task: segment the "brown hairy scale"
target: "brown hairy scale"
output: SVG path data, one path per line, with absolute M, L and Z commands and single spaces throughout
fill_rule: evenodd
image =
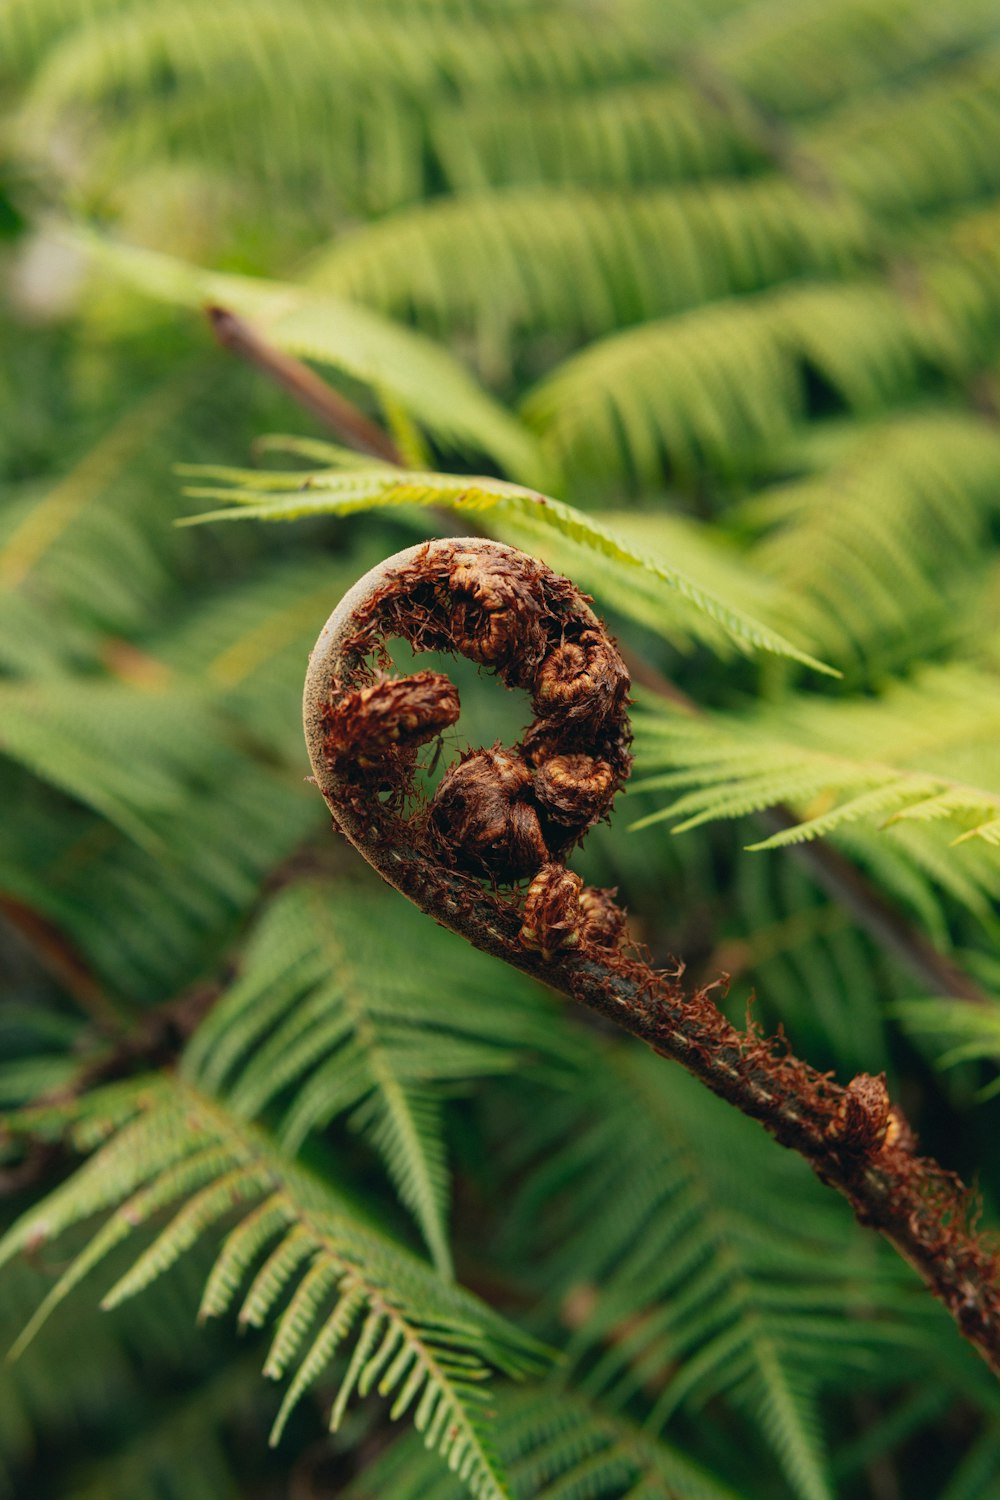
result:
M 629 773 L 628 672 L 614 643 L 576 586 L 526 554 L 483 538 L 427 542 L 388 559 L 355 585 L 331 616 L 313 652 L 306 681 L 304 715 L 312 768 L 337 826 L 387 882 L 468 941 L 604 1015 L 681 1065 L 807 1160 L 819 1177 L 845 1195 L 859 1221 L 883 1233 L 949 1309 L 962 1332 L 995 1371 L 1000 1374 L 1000 1260 L 995 1245 L 977 1230 L 974 1198 L 951 1172 L 918 1153 L 916 1139 L 899 1106 L 890 1102 L 884 1078 L 860 1074 L 844 1087 L 792 1054 L 782 1039 L 765 1038 L 752 1023 L 739 1032 L 718 1009 L 711 986 L 693 990 L 683 984 L 683 965 L 663 973 L 625 943 L 625 916 L 611 892 L 591 889 L 564 865 L 564 856 L 611 808 Z M 434 671 L 392 678 L 386 642 L 401 637 L 416 650 L 463 654 L 530 696 L 535 718 L 516 745 L 469 751 L 448 770 L 429 803 L 415 785 L 418 748 L 458 719 L 458 695 L 447 677 Z
M 534 796 L 551 819 L 571 827 L 587 822 L 595 809 L 605 807 L 614 791 L 614 770 L 608 761 L 582 754 L 552 755 L 540 764 L 532 779 Z
M 348 772 L 353 765 L 366 767 L 379 759 L 388 749 L 420 746 L 457 722 L 460 715 L 459 691 L 444 674 L 426 670 L 403 679 L 383 678 L 370 686 L 343 693 L 328 708 L 327 750 L 332 760 L 341 763 Z
M 514 880 L 531 874 L 549 857 L 537 811 L 530 801 L 532 774 L 524 758 L 499 746 L 489 750 L 474 752 L 446 772 L 431 803 L 429 823 L 445 859 L 465 869 L 488 873 L 500 880 Z

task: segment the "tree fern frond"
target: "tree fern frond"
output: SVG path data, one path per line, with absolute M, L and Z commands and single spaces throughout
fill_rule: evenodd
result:
M 566 338 L 588 336 L 807 273 L 820 275 L 848 271 L 871 256 L 871 228 L 849 202 L 819 200 L 778 177 L 692 188 L 612 193 L 587 189 L 517 188 L 438 201 L 392 215 L 343 238 L 311 264 L 309 285 L 371 305 L 393 316 L 413 314 L 423 326 L 450 334 L 473 328 L 486 356 L 502 354 L 515 334 L 551 329 Z
M 258 901 L 261 881 L 322 818 L 322 810 L 299 783 L 251 760 L 229 758 L 218 767 L 219 777 L 190 788 L 165 821 L 154 825 L 160 848 L 150 849 L 69 802 L 57 806 L 34 779 L 7 777 L 11 792 L 18 799 L 19 817 L 0 821 L 0 890 L 55 924 L 85 960 L 91 972 L 115 994 L 143 1005 L 170 996 L 205 972 L 205 966 L 220 959 L 241 918 Z
M 894 290 L 876 283 L 847 283 L 783 288 L 702 307 L 598 340 L 554 370 L 528 396 L 523 410 L 554 456 L 582 484 L 625 478 L 633 483 L 661 485 L 665 473 L 690 483 L 702 468 L 723 474 L 743 471 L 766 452 L 788 442 L 807 409 L 807 372 L 816 372 L 840 404 L 857 413 L 877 412 L 914 394 L 929 362 L 946 363 L 939 330 L 913 311 Z
M 738 95 L 711 98 L 684 80 L 655 78 L 556 97 L 497 96 L 488 102 L 471 99 L 458 106 L 441 105 L 430 117 L 430 137 L 448 183 L 455 191 L 478 191 L 490 185 L 550 183 L 629 186 L 733 174 L 771 164 L 756 111 Z
M 920 998 L 895 1002 L 893 1011 L 904 1029 L 935 1056 L 937 1066 L 943 1070 L 973 1062 L 986 1062 L 995 1070 L 1000 1064 L 1000 1005 L 970 1006 L 953 1000 Z M 983 1100 L 994 1097 L 1000 1090 L 1000 1073 L 996 1073 L 979 1091 L 978 1097 Z
M 614 1411 L 571 1390 L 549 1384 L 520 1391 L 505 1389 L 497 1397 L 496 1440 L 517 1500 L 637 1500 L 735 1500 L 735 1492 L 723 1481 L 670 1444 Z M 431 1455 L 422 1454 L 416 1442 L 405 1437 L 365 1470 L 347 1491 L 347 1500 L 368 1500 L 376 1494 L 386 1500 L 457 1500 L 463 1491 L 455 1479 L 440 1475 Z
M 510 414 L 492 400 L 446 350 L 356 304 L 289 283 L 210 272 L 164 255 L 89 238 L 84 240 L 100 264 L 152 297 L 197 309 L 215 303 L 247 318 L 279 347 L 301 356 L 329 363 L 377 389 L 389 390 L 418 421 L 441 439 L 490 454 L 515 475 L 528 480 L 544 471 L 533 439 Z
M 0 753 L 23 764 L 35 774 L 97 810 L 144 846 L 162 847 L 156 819 L 177 810 L 192 782 L 211 760 L 214 735 L 210 713 L 193 693 L 180 691 L 142 695 L 119 683 L 62 677 L 27 683 L 0 684 Z
M 49 485 L 34 484 L 9 496 L 0 515 L 0 659 L 13 672 L 49 675 L 82 662 L 92 665 L 95 655 L 92 626 L 95 619 L 112 631 L 134 630 L 147 622 L 169 586 L 169 563 L 177 545 L 157 532 L 176 515 L 176 497 L 160 486 L 149 492 L 141 514 L 137 514 L 126 486 L 141 458 L 146 466 L 160 454 L 165 466 L 181 413 L 197 394 L 198 380 L 188 375 L 164 382 L 135 404 L 61 477 Z
M 174 1400 L 162 1402 L 152 1421 L 146 1422 L 116 1451 L 93 1458 L 72 1477 L 72 1500 L 160 1500 L 161 1495 L 183 1493 L 187 1500 L 239 1500 L 240 1488 L 227 1447 L 224 1423 L 247 1404 L 247 1393 L 253 1374 L 246 1361 L 240 1361 L 201 1381 Z
M 267 910 L 246 951 L 238 984 L 222 997 L 190 1043 L 184 1062 L 184 1076 L 221 1096 L 240 1117 L 258 1116 L 275 1098 L 283 1101 L 282 1141 L 296 1150 L 308 1133 L 347 1113 L 383 1158 L 402 1199 L 417 1220 L 439 1270 L 450 1275 L 446 1220 L 448 1176 L 435 1086 L 514 1068 L 528 1048 L 558 1054 L 559 1036 L 520 990 L 474 952 L 437 929 L 430 933 L 415 912 L 392 898 L 354 897 L 338 885 L 313 883 L 291 886 Z M 420 973 L 402 971 L 383 943 L 387 919 L 423 957 Z M 440 976 L 430 992 L 424 977 L 428 969 Z
M 802 811 L 801 821 L 750 847 L 774 848 L 818 837 L 857 821 L 884 826 L 910 820 L 943 825 L 952 842 L 978 837 L 990 843 L 1000 810 L 1000 785 L 994 748 L 1000 725 L 1000 698 L 994 678 L 955 663 L 947 668 L 928 668 L 912 682 L 892 685 L 876 701 L 798 702 L 794 700 L 738 718 L 693 718 L 662 710 L 638 715 L 640 765 L 649 774 L 635 784 L 639 789 L 690 788 L 666 808 L 639 821 L 642 827 L 665 818 L 678 819 L 677 832 L 715 818 L 736 816 L 788 802 Z
M 440 101 L 549 88 L 570 90 L 653 73 L 644 31 L 623 16 L 601 16 L 582 29 L 572 12 L 521 6 L 499 8 L 341 4 L 332 9 L 316 0 L 291 0 L 278 18 L 271 4 L 223 4 L 209 16 L 185 0 L 154 8 L 125 3 L 62 35 L 38 62 L 17 123 L 20 140 L 42 158 L 53 152 L 67 121 L 84 121 L 85 154 L 77 169 L 89 186 L 105 186 L 124 165 L 139 165 L 167 149 L 269 179 L 279 191 L 326 189 L 335 181 L 341 203 L 376 211 L 413 198 L 429 185 L 423 159 L 426 109 Z
M 719 630 L 741 649 L 754 648 L 795 659 L 823 673 L 832 670 L 763 624 L 757 622 L 665 562 L 640 555 L 593 518 L 557 500 L 519 486 L 488 478 L 404 471 L 387 467 L 377 470 L 254 475 L 253 471 L 235 475 L 232 470 L 186 469 L 188 474 L 235 481 L 229 488 L 192 488 L 187 491 L 194 497 L 224 499 L 238 508 L 209 512 L 192 520 L 208 521 L 236 519 L 291 520 L 314 514 L 353 514 L 380 506 L 443 505 L 458 511 L 497 510 L 500 519 L 493 528 L 507 540 L 530 548 L 546 537 L 550 547 L 564 541 L 591 555 L 591 564 L 605 572 L 609 563 L 618 575 L 620 600 L 627 600 L 627 588 L 634 587 L 655 593 L 668 613 L 667 633 L 682 630 L 717 645 Z M 649 620 L 648 602 L 641 618 Z
M 590 1288 L 594 1303 L 570 1343 L 579 1388 L 612 1409 L 627 1409 L 639 1398 L 651 1406 L 645 1429 L 656 1432 L 678 1407 L 695 1411 L 714 1398 L 747 1412 L 777 1457 L 795 1494 L 812 1499 L 833 1494 L 817 1416 L 822 1384 L 855 1379 L 887 1341 L 907 1350 L 910 1328 L 893 1323 L 901 1286 L 850 1246 L 851 1228 L 789 1161 L 768 1153 L 766 1140 L 679 1076 L 664 1089 L 661 1068 L 648 1055 L 617 1048 L 594 1072 L 595 1082 L 527 1132 L 540 1160 L 520 1205 L 525 1224 L 532 1224 L 541 1204 L 556 1205 L 557 1249 L 549 1253 L 548 1272 L 555 1299 L 569 1286 Z M 854 1303 L 879 1310 L 876 1318 L 845 1323 L 843 1310 Z M 794 1227 L 780 1206 L 793 1191 L 798 1208 Z M 762 1192 L 762 1180 L 772 1171 L 787 1179 Z M 932 1359 L 933 1334 L 928 1330 L 925 1357 Z
M 969 52 L 998 31 L 995 11 L 987 0 L 958 0 L 944 12 L 930 0 L 843 0 L 836 5 L 787 2 L 742 8 L 719 27 L 704 49 L 709 60 L 725 78 L 747 92 L 759 104 L 783 116 L 813 111 L 878 85 L 884 86 L 945 56 Z
M 795 861 L 776 855 L 756 861 L 737 860 L 732 901 L 735 910 L 717 958 L 741 990 L 751 980 L 762 1024 L 769 1033 L 781 1025 L 798 1039 L 797 1045 L 816 1060 L 829 1055 L 846 1071 L 879 1071 L 890 1067 L 884 1000 L 895 993 L 906 993 L 901 980 L 874 956 L 871 943 L 847 911 L 818 888 L 809 872 Z M 931 905 L 936 918 L 940 903 Z
M 782 618 L 796 620 L 804 637 L 821 645 L 824 654 L 843 667 L 860 660 L 872 675 L 917 656 L 943 634 L 947 640 L 964 626 L 977 631 L 974 608 L 964 621 L 960 608 L 978 559 L 983 559 L 991 521 L 1000 508 L 1000 441 L 990 423 L 970 415 L 927 412 L 863 430 L 828 469 L 801 481 L 784 484 L 754 497 L 738 512 L 743 521 L 778 521 L 771 534 L 751 552 L 747 561 L 788 590 Z
M 242 1363 L 206 1379 L 205 1340 L 188 1315 L 198 1275 L 193 1261 L 122 1315 L 103 1314 L 83 1298 L 73 1298 L 17 1361 L 0 1361 L 0 1496 L 13 1500 L 32 1482 L 34 1455 L 49 1444 L 67 1494 L 104 1481 L 110 1489 L 99 1493 L 131 1498 L 126 1474 L 140 1495 L 149 1473 L 130 1437 L 147 1434 L 155 1451 L 161 1418 L 167 1430 L 176 1416 L 187 1431 L 193 1462 L 208 1433 L 199 1433 L 163 1395 L 161 1377 L 182 1372 L 193 1402 L 200 1400 L 214 1434 L 218 1434 L 222 1403 L 231 1409 L 258 1375 Z M 51 1270 L 22 1260 L 6 1266 L 0 1286 L 0 1347 L 6 1350 L 23 1327 L 26 1310 L 41 1300 L 51 1285 Z M 92 1435 L 123 1418 L 123 1446 L 97 1460 Z M 166 1455 L 151 1451 L 149 1470 L 159 1469 Z
M 329 609 L 329 600 L 344 590 L 365 562 L 365 553 L 342 560 L 331 557 L 274 558 L 265 568 L 245 569 L 245 576 L 235 584 L 219 587 L 206 598 L 193 602 L 180 620 L 172 621 L 146 648 L 161 668 L 194 682 L 212 698 L 221 715 L 251 729 L 257 744 L 270 746 L 296 771 L 303 763 L 298 708 L 301 691 L 301 665 L 315 639 L 317 624 Z
M 98 104 L 109 95 L 133 103 L 166 76 L 177 92 L 197 90 L 249 68 L 258 83 L 262 103 L 286 76 L 301 76 L 304 86 L 330 80 L 334 59 L 339 86 L 358 99 L 366 85 L 377 98 L 380 83 L 424 102 L 446 92 L 449 86 L 473 91 L 510 85 L 574 87 L 653 71 L 641 30 L 626 17 L 601 17 L 584 36 L 572 13 L 517 6 L 487 10 L 480 6 L 459 18 L 444 7 L 368 4 L 330 7 L 313 0 L 293 0 L 278 17 L 272 7 L 259 2 L 237 8 L 225 3 L 208 19 L 182 0 L 154 10 L 128 3 L 61 41 L 38 72 L 28 102 L 28 111 L 53 120 L 63 108 Z
M 86 454 L 80 463 L 52 488 L 39 496 L 20 516 L 15 509 L 12 525 L 7 515 L 0 545 L 0 587 L 17 590 L 44 564 L 54 550 L 61 547 L 68 531 L 81 523 L 84 530 L 92 506 L 136 456 L 173 420 L 190 393 L 189 382 L 172 382 L 157 390 L 130 411 Z M 79 533 L 72 539 L 75 549 L 80 547 Z M 61 593 L 66 593 L 65 579 L 59 580 Z
M 804 147 L 856 202 L 870 204 L 883 218 L 893 214 L 926 212 L 1000 191 L 1000 87 L 997 76 L 997 53 L 979 56 L 973 66 L 962 66 L 894 96 L 889 94 L 861 100 L 812 128 Z M 996 39 L 1000 30 L 987 5 L 977 9 Z M 937 20 L 931 8 L 924 6 L 928 20 Z
M 955 1471 L 937 1496 L 935 1500 L 976 1500 L 990 1493 L 1000 1480 L 1000 1424 L 994 1421 L 967 1451 Z
M 846 855 L 870 873 L 887 892 L 918 919 L 924 921 L 946 949 L 952 941 L 948 910 L 956 907 L 969 913 L 980 932 L 1000 936 L 997 914 L 1000 909 L 1000 869 L 994 848 L 982 837 L 959 841 L 959 858 L 950 842 L 942 837 L 942 825 L 934 821 L 899 820 L 886 828 L 845 823 L 834 837 Z
M 33 1327 L 102 1259 L 102 1249 L 126 1238 L 155 1213 L 187 1197 L 193 1180 L 213 1189 L 217 1198 L 197 1222 L 201 1230 L 220 1217 L 222 1185 L 236 1171 L 267 1205 L 281 1205 L 283 1224 L 275 1217 L 268 1228 L 296 1244 L 296 1257 L 274 1265 L 273 1294 L 293 1293 L 280 1324 L 270 1369 L 275 1373 L 296 1367 L 289 1390 L 297 1400 L 324 1371 L 336 1336 L 348 1337 L 363 1310 L 376 1315 L 393 1335 L 397 1353 L 378 1381 L 381 1394 L 395 1397 L 391 1415 L 398 1417 L 416 1401 L 413 1423 L 478 1497 L 504 1497 L 509 1493 L 487 1436 L 485 1381 L 493 1368 L 517 1375 L 537 1364 L 539 1349 L 470 1295 L 442 1281 L 422 1263 L 358 1218 L 327 1186 L 292 1163 L 260 1133 L 196 1090 L 162 1077 L 131 1084 L 135 1115 L 53 1198 L 21 1219 L 0 1244 L 3 1261 L 109 1206 L 116 1212 L 55 1286 Z M 183 1205 L 138 1262 L 104 1299 L 110 1307 L 147 1285 L 192 1244 L 190 1203 Z M 100 1121 L 102 1102 L 99 1092 L 75 1107 L 80 1118 Z M 331 1297 L 340 1303 L 335 1323 L 329 1323 Z M 367 1323 L 366 1350 L 375 1343 Z M 355 1362 L 352 1379 L 364 1377 Z

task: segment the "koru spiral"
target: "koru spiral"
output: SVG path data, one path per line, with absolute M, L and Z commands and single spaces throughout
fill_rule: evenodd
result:
M 312 654 L 305 690 L 304 719 L 313 771 L 338 827 L 389 883 L 475 944 L 508 957 L 513 936 L 531 970 L 573 950 L 617 947 L 625 921 L 610 892 L 589 889 L 565 865 L 566 855 L 606 815 L 629 772 L 628 671 L 613 641 L 577 587 L 534 558 L 493 540 L 462 538 L 428 542 L 402 551 L 377 566 L 346 595 L 328 621 Z M 432 797 L 421 796 L 416 783 L 417 753 L 460 718 L 459 691 L 444 674 L 426 669 L 407 676 L 393 676 L 386 642 L 401 637 L 415 650 L 461 654 L 530 696 L 534 719 L 516 745 L 469 750 L 447 769 Z

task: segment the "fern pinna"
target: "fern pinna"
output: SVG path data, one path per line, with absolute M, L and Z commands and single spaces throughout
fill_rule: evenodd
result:
M 885 1110 L 899 1100 L 926 1154 L 977 1185 L 984 1235 L 995 1220 L 1000 768 L 997 761 L 1000 25 L 994 0 L 624 0 L 612 7 L 536 0 L 7 0 L 0 8 L 0 267 L 0 496 L 0 1235 L 0 1334 L 19 1355 L 0 1369 L 0 1494 L 116 1500 L 501 1495 L 522 1499 L 979 1500 L 1000 1484 L 996 1384 L 917 1277 L 790 1153 L 687 1075 L 545 987 L 603 945 L 604 964 L 643 949 L 658 977 L 645 998 L 676 988 L 744 1040 L 783 1033 L 825 1102 L 813 1123 L 915 1156 Z M 520 880 L 500 891 L 518 971 L 479 953 L 380 886 L 330 826 L 300 738 L 301 675 L 330 604 L 399 548 L 470 531 L 525 552 L 591 594 L 631 673 L 634 771 L 612 814 L 540 880 L 530 858 L 597 808 L 616 777 L 559 757 L 609 758 L 579 741 L 505 771 L 490 746 L 520 744 L 535 712 L 478 666 L 389 641 L 385 673 L 423 681 L 407 710 L 435 734 L 414 750 L 417 809 L 438 805 L 433 826 L 481 859 L 483 842 L 458 804 L 466 779 L 514 777 Z M 497 872 L 446 865 L 474 913 Z M 957 1202 L 935 1176 L 918 1224 Z

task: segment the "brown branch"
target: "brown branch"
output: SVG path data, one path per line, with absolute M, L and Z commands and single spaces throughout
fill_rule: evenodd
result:
M 740 1033 L 720 1013 L 708 988 L 687 990 L 676 973 L 655 972 L 641 954 L 622 947 L 624 917 L 608 892 L 589 891 L 563 864 L 565 854 L 606 811 L 628 773 L 627 671 L 615 647 L 575 586 L 534 559 L 494 541 L 469 538 L 429 542 L 406 550 L 373 569 L 343 598 L 319 638 L 307 675 L 303 713 L 315 778 L 340 829 L 388 883 L 467 941 L 604 1015 L 682 1066 L 808 1161 L 820 1178 L 846 1196 L 860 1222 L 879 1229 L 919 1273 L 993 1370 L 1000 1374 L 1000 1257 L 976 1230 L 973 1197 L 952 1173 L 917 1153 L 914 1135 L 880 1078 L 859 1075 L 842 1087 L 751 1027 Z M 418 794 L 414 778 L 418 749 L 458 718 L 458 692 L 440 672 L 391 677 L 384 642 L 402 636 L 416 649 L 464 654 L 531 696 L 535 720 L 517 746 L 470 752 L 447 772 L 429 803 Z
M 42 915 L 13 896 L 0 893 L 0 913 L 29 945 L 40 964 L 64 989 L 89 1019 L 97 1031 L 104 1036 L 115 1036 L 131 1017 L 123 1002 L 107 993 L 98 983 L 70 939 Z
M 352 403 L 333 389 L 306 364 L 278 349 L 261 337 L 249 324 L 227 309 L 210 304 L 205 310 L 215 336 L 220 345 L 263 372 L 306 410 L 329 428 L 349 446 L 361 452 L 390 463 L 401 464 L 401 455 L 391 438 Z

